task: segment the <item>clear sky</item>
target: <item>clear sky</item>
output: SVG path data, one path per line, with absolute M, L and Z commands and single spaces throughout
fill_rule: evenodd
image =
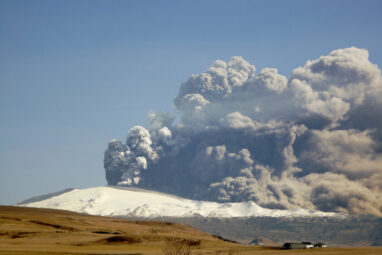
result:
M 0 204 L 13 204 L 29 197 L 72 187 L 80 188 L 105 185 L 103 154 L 109 140 L 113 138 L 124 140 L 124 135 L 134 125 L 145 125 L 146 115 L 151 109 L 174 112 L 172 102 L 181 83 L 186 81 L 190 74 L 203 72 L 215 59 L 228 60 L 230 56 L 240 55 L 259 69 L 266 67 L 277 67 L 280 73 L 287 76 L 295 68 L 302 65 L 309 59 L 314 59 L 335 49 L 353 46 L 369 49 L 370 61 L 382 67 L 382 1 L 243 1 L 77 1 L 34 1 L 0 1 Z

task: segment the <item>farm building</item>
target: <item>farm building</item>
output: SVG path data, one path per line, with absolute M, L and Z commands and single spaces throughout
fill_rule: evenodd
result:
M 286 249 L 305 249 L 307 248 L 306 245 L 307 244 L 299 243 L 284 243 L 283 247 L 281 248 Z
M 301 249 L 318 248 L 326 248 L 327 246 L 326 244 L 322 243 L 317 243 L 313 245 L 311 242 L 303 242 L 299 243 L 284 243 L 283 247 L 281 248 L 286 249 Z
M 306 245 L 306 248 L 314 248 L 314 247 L 311 242 L 303 242 L 301 243 Z
M 314 244 L 315 249 L 316 247 L 321 248 L 325 248 L 328 246 L 326 244 L 322 243 L 318 243 Z

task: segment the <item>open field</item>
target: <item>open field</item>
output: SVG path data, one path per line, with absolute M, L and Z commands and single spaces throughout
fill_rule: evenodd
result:
M 92 216 L 58 210 L 4 206 L 0 206 L 0 254 L 96 254 L 165 254 L 163 248 L 171 249 L 177 246 L 191 248 L 191 254 L 279 254 L 313 254 L 317 255 L 324 254 L 382 254 L 382 247 L 334 248 L 303 250 L 281 250 L 275 247 L 259 247 L 226 242 L 191 227 L 169 222 L 147 221 L 132 221 L 116 218 Z

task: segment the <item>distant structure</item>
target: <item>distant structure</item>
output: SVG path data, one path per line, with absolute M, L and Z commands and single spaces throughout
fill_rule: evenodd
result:
M 306 248 L 314 248 L 314 247 L 311 242 L 303 242 L 301 243 L 306 245 Z
M 305 249 L 307 248 L 305 244 L 301 243 L 284 243 L 283 247 L 281 248 L 286 249 Z
M 264 244 L 262 239 L 255 239 L 249 243 L 252 245 L 259 245 L 263 246 Z
M 299 243 L 284 243 L 283 247 L 281 248 L 286 249 L 301 249 L 318 248 L 326 248 L 327 246 L 326 244 L 322 243 L 317 243 L 313 245 L 311 242 L 303 242 Z

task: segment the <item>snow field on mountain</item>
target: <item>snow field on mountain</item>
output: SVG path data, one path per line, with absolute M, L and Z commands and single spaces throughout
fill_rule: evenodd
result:
M 20 205 L 21 206 L 58 209 L 66 210 L 94 215 L 107 216 L 123 216 L 148 218 L 163 217 L 191 217 L 195 216 L 227 218 L 236 217 L 341 217 L 344 215 L 330 212 L 324 212 L 304 209 L 284 210 L 262 208 L 252 201 L 236 203 L 222 203 L 202 201 L 195 201 L 153 191 L 144 190 L 135 188 L 124 188 L 108 186 L 106 187 L 98 187 L 83 189 L 75 189 L 68 192 L 39 201 Z

